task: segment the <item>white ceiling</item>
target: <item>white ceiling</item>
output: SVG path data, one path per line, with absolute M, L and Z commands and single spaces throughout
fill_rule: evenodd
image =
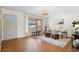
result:
M 47 9 L 49 14 L 49 16 L 60 13 L 68 13 L 79 12 L 79 6 L 2 6 L 2 7 L 13 10 L 22 11 L 34 14 L 39 15 L 40 15 L 40 14 L 43 9 Z

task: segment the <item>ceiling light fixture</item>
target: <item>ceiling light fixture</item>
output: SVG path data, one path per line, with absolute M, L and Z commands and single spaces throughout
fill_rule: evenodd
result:
M 42 13 L 43 16 L 48 16 L 48 10 L 46 9 L 44 9 Z

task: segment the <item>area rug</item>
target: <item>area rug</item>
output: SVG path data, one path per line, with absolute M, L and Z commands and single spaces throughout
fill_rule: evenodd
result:
M 70 40 L 71 39 L 59 39 L 61 40 L 57 39 L 58 40 L 55 39 L 43 36 L 38 36 L 38 39 L 42 40 L 50 44 L 52 44 L 62 48 L 64 48 Z

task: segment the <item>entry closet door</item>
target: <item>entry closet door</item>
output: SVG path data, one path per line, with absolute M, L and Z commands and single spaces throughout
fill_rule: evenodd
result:
M 5 16 L 4 14 L 3 27 L 3 39 L 5 40 L 17 38 L 17 19 L 16 15 L 12 15 L 6 14 Z

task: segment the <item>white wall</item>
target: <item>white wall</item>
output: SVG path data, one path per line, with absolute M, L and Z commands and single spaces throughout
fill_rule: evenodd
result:
M 45 18 L 35 15 L 31 14 L 29 14 L 22 12 L 11 10 L 3 8 L 2 9 L 2 16 L 5 14 L 9 14 L 18 16 L 17 17 L 17 38 L 23 37 L 30 36 L 29 27 L 28 26 L 28 22 L 29 18 L 27 17 L 31 16 L 35 17 L 39 17 L 43 19 L 43 25 L 42 23 L 43 27 L 42 26 L 44 32 L 44 28 L 46 24 L 45 22 L 46 22 Z M 3 19 L 4 18 L 2 18 L 2 19 Z
M 25 37 L 30 36 L 29 27 L 29 14 L 28 16 L 25 12 L 25 18 L 24 27 L 24 31 Z
M 74 29 L 72 25 L 72 22 L 75 20 L 79 20 L 79 15 L 78 17 L 79 14 L 77 13 L 72 13 L 68 14 L 61 14 L 55 15 L 51 17 L 50 18 L 48 24 L 49 22 L 48 26 L 49 24 L 49 27 L 53 28 L 54 24 L 53 26 L 53 20 L 60 19 L 64 19 L 64 25 L 68 30 L 68 36 L 70 36 L 74 33 Z M 56 20 L 56 22 L 57 22 L 57 21 Z
M 20 12 L 18 12 L 17 21 L 17 38 L 24 37 L 25 37 L 24 32 L 24 22 L 25 18 L 24 17 L 24 13 Z

